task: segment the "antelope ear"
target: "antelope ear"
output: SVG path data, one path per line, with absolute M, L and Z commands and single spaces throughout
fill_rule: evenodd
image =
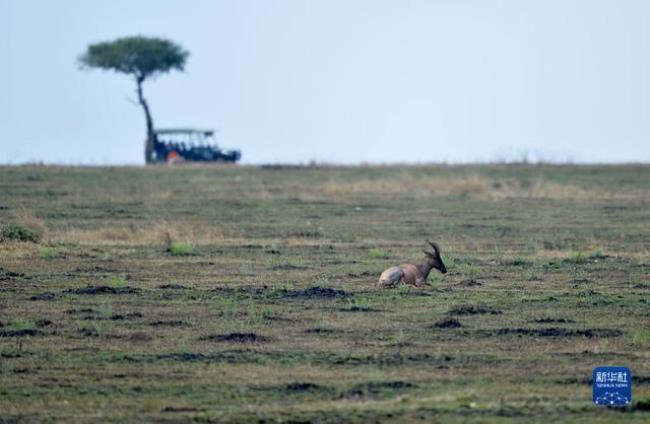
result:
M 434 256 L 431 252 L 427 251 L 423 251 L 425 250 L 421 251 L 428 257 L 432 257 L 433 258 Z

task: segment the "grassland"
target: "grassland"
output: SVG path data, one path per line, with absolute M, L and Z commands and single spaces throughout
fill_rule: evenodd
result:
M 115 168 L 0 167 L 0 224 L 11 230 L 0 243 L 0 422 L 182 422 L 265 421 L 303 422 L 412 421 L 435 422 L 648 422 L 650 418 L 650 166 L 502 166 L 353 167 L 327 168 L 185 167 Z M 449 274 L 431 274 L 428 288 L 379 289 L 374 285 L 381 270 L 391 265 L 419 259 L 427 237 L 440 242 Z M 591 404 L 591 372 L 595 365 L 628 365 L 634 374 L 634 403 L 622 410 L 597 408 Z M 16 241 L 17 227 L 29 229 L 35 241 Z

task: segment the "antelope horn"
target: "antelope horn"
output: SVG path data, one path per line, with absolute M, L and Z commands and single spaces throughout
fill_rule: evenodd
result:
M 439 254 L 440 254 L 441 251 L 439 245 L 436 243 L 431 241 L 427 241 L 428 244 L 432 246 L 433 251 Z

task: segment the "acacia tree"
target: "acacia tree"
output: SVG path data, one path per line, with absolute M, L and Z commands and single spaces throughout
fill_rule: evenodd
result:
M 142 86 L 145 80 L 151 79 L 174 70 L 183 71 L 186 60 L 189 55 L 181 46 L 169 40 L 158 38 L 152 38 L 140 36 L 134 36 L 89 45 L 86 51 L 79 59 L 82 68 L 98 68 L 104 70 L 109 70 L 133 76 L 137 85 L 138 100 L 145 113 L 147 136 L 145 143 L 145 163 L 151 163 L 153 159 L 154 137 L 154 125 L 149 106 L 143 95 Z

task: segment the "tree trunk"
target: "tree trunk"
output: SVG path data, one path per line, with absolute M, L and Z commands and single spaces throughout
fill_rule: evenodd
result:
M 145 162 L 148 164 L 153 162 L 154 142 L 154 129 L 153 122 L 148 104 L 146 100 L 143 96 L 142 88 L 142 84 L 145 78 L 139 77 L 136 80 L 137 84 L 137 88 L 138 100 L 144 111 L 146 120 L 147 133 L 145 143 Z

